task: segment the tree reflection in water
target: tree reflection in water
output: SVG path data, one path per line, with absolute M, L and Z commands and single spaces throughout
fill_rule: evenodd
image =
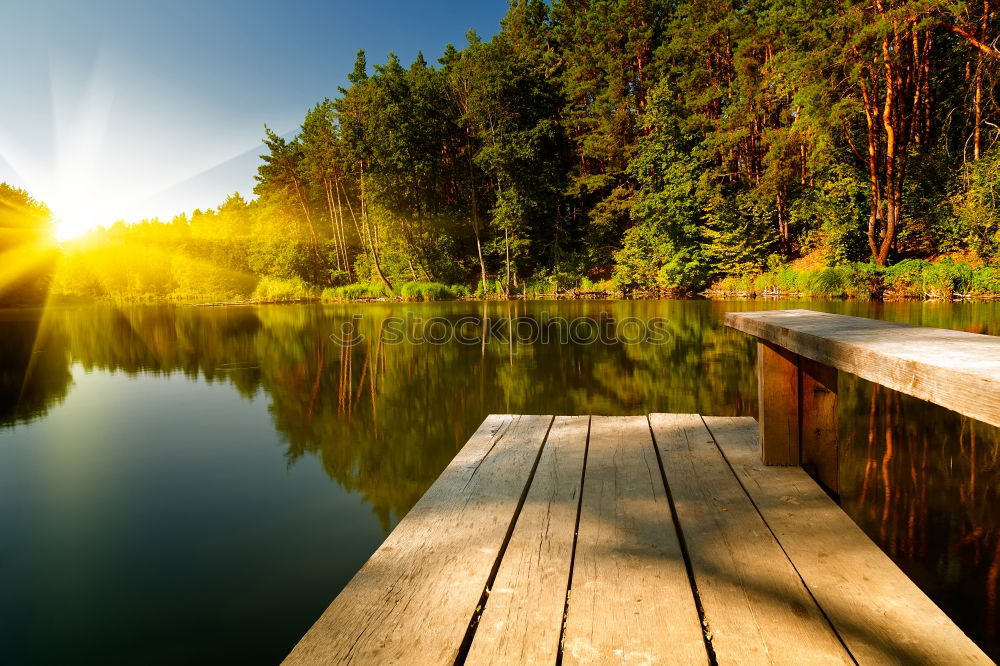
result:
M 999 652 L 997 599 L 1000 569 L 1000 430 L 936 406 L 854 378 L 841 379 L 848 403 L 841 408 L 842 474 L 842 505 L 878 544 L 971 635 L 995 655 Z

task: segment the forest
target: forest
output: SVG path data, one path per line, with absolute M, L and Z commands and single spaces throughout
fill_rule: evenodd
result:
M 1000 294 L 1000 147 L 998 13 L 992 0 L 746 0 L 514 0 L 489 42 L 470 32 L 462 49 L 449 45 L 433 64 L 420 54 L 408 65 L 392 54 L 376 65 L 360 50 L 347 84 L 307 111 L 297 132 L 282 136 L 267 127 L 252 199 L 234 193 L 215 208 L 160 221 L 118 222 L 63 245 L 47 288 L 53 296 L 154 300 L 360 298 L 504 297 L 562 292 L 668 295 L 705 290 L 734 294 L 794 293 L 855 297 L 995 296 Z M 22 230 L 44 222 L 44 207 L 23 191 L 3 185 L 0 207 L 8 232 L 0 241 L 6 251 L 36 236 Z

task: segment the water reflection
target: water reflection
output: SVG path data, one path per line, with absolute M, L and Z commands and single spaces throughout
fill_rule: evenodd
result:
M 0 430 L 41 422 L 72 390 L 74 367 L 90 373 L 122 373 L 143 382 L 163 381 L 166 375 L 230 389 L 263 410 L 279 437 L 289 469 L 304 459 L 319 461 L 327 476 L 343 489 L 361 494 L 385 533 L 413 505 L 488 413 L 633 414 L 654 411 L 752 416 L 756 403 L 753 341 L 720 325 L 724 311 L 764 308 L 804 307 L 997 335 L 1000 331 L 999 304 L 843 303 L 665 301 L 573 302 L 395 304 L 205 308 L 181 307 L 87 307 L 0 311 Z M 996 514 L 998 430 L 856 379 L 841 376 L 842 499 L 845 509 L 915 580 L 994 656 L 999 655 L 997 594 L 1000 583 L 1000 516 Z M 558 316 L 665 318 L 671 338 L 665 345 L 591 344 L 520 344 L 499 340 L 477 345 L 385 344 L 377 334 L 387 319 L 410 313 L 423 318 Z M 329 338 L 358 313 L 363 342 L 351 348 L 333 344 Z M 273 638 L 277 655 L 299 637 L 293 628 L 288 635 Z M 223 425 L 215 424 L 197 445 L 212 448 Z M 184 407 L 193 424 L 212 418 Z M 298 567 L 296 561 L 277 561 L 277 568 Z M 181 476 L 190 472 L 179 466 L 169 473 Z M 244 557 L 234 545 L 230 558 Z
M 994 428 L 876 385 L 850 378 L 841 378 L 849 402 L 842 407 L 842 505 L 897 564 L 996 659 L 1000 652 L 997 597 L 1000 590 L 1000 455 L 1000 433 Z
M 385 527 L 409 509 L 488 412 L 637 414 L 648 410 L 745 414 L 753 407 L 753 376 L 732 370 L 753 351 L 751 342 L 742 336 L 716 328 L 714 307 L 707 303 L 623 303 L 612 305 L 591 303 L 382 305 L 365 306 L 359 326 L 364 342 L 351 348 L 334 345 L 329 339 L 358 309 L 346 307 L 194 308 L 104 307 L 49 310 L 33 322 L 28 312 L 7 313 L 3 326 L 10 343 L 2 356 L 6 368 L 4 425 L 40 417 L 68 391 L 69 365 L 77 362 L 85 369 L 148 375 L 175 373 L 209 382 L 225 382 L 248 398 L 263 389 L 275 427 L 285 437 L 290 464 L 305 454 L 317 455 L 330 477 L 346 488 L 363 492 Z M 565 317 L 600 316 L 612 308 L 617 316 L 668 317 L 672 342 L 657 347 L 629 345 L 525 345 L 496 339 L 480 345 L 384 344 L 378 334 L 387 318 L 411 311 L 422 317 L 517 317 L 552 310 Z M 17 393 L 23 381 L 32 391 Z M 35 356 L 47 362 L 30 364 Z
M 0 427 L 17 423 L 28 423 L 44 415 L 50 407 L 58 403 L 66 396 L 71 382 L 65 342 L 57 332 L 47 331 L 42 335 L 42 318 L 39 312 L 13 310 L 7 311 L 0 310 L 0 330 L 2 334 L 2 346 L 0 350 Z

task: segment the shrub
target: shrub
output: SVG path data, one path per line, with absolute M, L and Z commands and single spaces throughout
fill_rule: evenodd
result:
M 617 291 L 615 283 L 612 279 L 598 280 L 592 280 L 585 276 L 580 281 L 577 291 L 587 293 L 613 293 Z
M 711 285 L 710 291 L 726 295 L 754 295 L 756 292 L 756 277 L 751 275 L 742 275 L 738 276 L 728 276 L 718 281 Z
M 753 281 L 754 291 L 760 293 L 774 292 L 778 291 L 778 275 L 776 271 L 769 271 L 756 276 Z
M 506 297 L 504 286 L 504 281 L 498 278 L 494 280 L 487 278 L 485 291 L 481 280 L 477 280 L 475 291 L 471 293 L 475 298 L 480 300 L 487 299 L 492 297 L 501 298 L 501 299 Z M 522 293 L 531 293 L 529 284 L 523 282 L 522 287 Z M 470 293 L 466 287 L 455 287 L 453 288 L 465 290 L 466 294 Z M 512 294 L 514 290 L 512 284 Z
M 383 285 L 379 284 L 360 284 L 356 283 L 337 287 L 324 289 L 321 298 L 323 302 L 334 302 L 352 300 L 366 300 L 384 298 L 387 294 Z
M 751 291 L 763 294 L 795 294 L 803 291 L 802 279 L 808 274 L 787 267 L 774 268 L 753 278 Z M 742 281 L 739 286 L 746 286 Z
M 845 265 L 853 261 L 862 259 L 869 253 L 863 229 L 867 222 L 866 183 L 845 170 L 834 167 L 833 178 L 824 181 L 819 187 L 809 188 L 791 204 L 791 226 L 795 229 L 812 229 L 803 240 L 806 246 L 821 250 L 830 257 L 833 263 Z
M 881 297 L 884 287 L 883 271 L 872 263 L 857 262 L 849 265 L 847 276 L 844 286 L 845 295 L 863 300 Z
M 924 285 L 923 271 L 930 263 L 919 259 L 907 259 L 885 269 L 883 274 L 886 288 L 886 295 L 895 298 L 923 298 L 925 292 Z
M 955 293 L 981 297 L 1000 296 L 1000 267 L 987 266 L 975 268 L 968 263 L 945 257 L 934 263 L 916 259 L 907 259 L 884 270 L 869 262 L 859 262 L 809 271 L 789 268 L 775 268 L 767 272 L 750 276 L 728 276 L 712 284 L 711 291 L 720 294 L 729 295 L 800 294 L 811 297 L 846 297 L 868 300 L 886 295 L 892 298 L 923 298 L 927 295 L 950 299 Z
M 286 302 L 306 300 L 316 298 L 317 294 L 316 288 L 297 277 L 288 279 L 265 276 L 259 282 L 253 292 L 252 299 L 262 302 Z
M 962 180 L 965 184 L 964 189 L 951 199 L 956 219 L 956 235 L 960 235 L 970 248 L 981 256 L 993 256 L 1000 247 L 1000 148 L 994 146 L 979 159 L 971 163 Z
M 923 273 L 924 283 L 926 292 L 932 296 L 943 298 L 952 298 L 955 293 L 966 293 L 973 277 L 973 271 L 968 264 L 956 262 L 948 256 L 939 261 L 925 266 Z
M 800 290 L 800 273 L 794 269 L 788 268 L 784 268 L 777 273 L 776 287 L 784 292 L 796 292 Z
M 434 282 L 414 282 L 410 281 L 402 285 L 399 292 L 400 297 L 404 300 L 415 301 L 424 301 L 454 299 L 469 295 L 469 289 L 463 285 L 450 286 Z
M 522 293 L 532 295 L 549 295 L 557 292 L 558 286 L 556 278 L 544 275 L 540 277 L 536 276 L 524 282 L 522 286 Z M 497 280 L 497 293 L 502 295 L 502 284 Z
M 803 293 L 810 296 L 819 297 L 842 297 L 845 293 L 845 285 L 848 281 L 847 272 L 844 268 L 825 268 L 814 272 L 801 274 L 799 282 Z
M 1000 268 L 987 266 L 983 266 L 973 271 L 968 288 L 968 294 L 975 296 L 1000 296 Z

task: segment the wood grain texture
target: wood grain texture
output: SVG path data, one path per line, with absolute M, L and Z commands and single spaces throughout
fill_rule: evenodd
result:
M 699 415 L 650 414 L 650 421 L 689 556 L 697 590 L 717 660 L 719 664 L 853 664 L 852 659 L 807 591 L 797 573 L 722 456 Z
M 838 403 L 838 373 L 836 369 L 804 357 L 799 357 L 801 403 L 800 410 L 800 465 L 815 479 L 833 493 L 839 493 L 839 426 Z
M 707 653 L 697 612 L 646 417 L 592 417 L 575 559 L 565 628 L 563 664 L 596 664 L 707 663 Z
M 573 553 L 574 538 L 590 418 L 586 416 L 555 417 L 529 490 L 503 558 L 468 654 L 465 664 L 556 664 Z
M 799 411 L 800 389 L 798 358 L 795 354 L 766 342 L 758 342 L 757 347 L 759 409 L 758 414 L 762 460 L 769 465 L 798 465 L 800 461 L 800 432 Z
M 993 663 L 865 534 L 799 467 L 765 467 L 758 457 L 757 428 L 752 419 L 705 417 L 707 426 L 763 518 L 777 538 L 805 584 L 859 664 L 989 664 Z
M 926 400 L 995 426 L 1000 426 L 1000 337 L 909 325 L 805 310 L 779 310 L 756 312 L 726 313 L 724 321 L 726 325 L 821 363 L 916 397 Z
M 286 658 L 286 664 L 374 663 L 385 664 L 453 664 L 473 613 L 481 597 L 551 423 L 552 416 L 493 416 L 488 417 L 462 450 Z

